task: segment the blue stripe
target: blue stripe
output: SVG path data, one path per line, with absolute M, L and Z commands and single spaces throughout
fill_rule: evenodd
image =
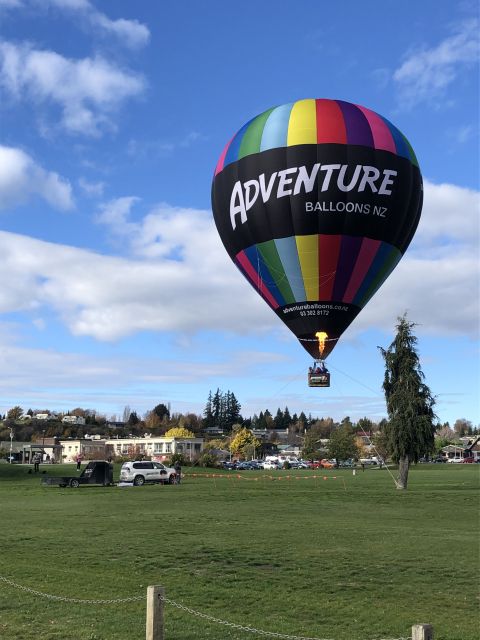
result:
M 290 103 L 278 107 L 274 109 L 268 118 L 265 124 L 260 145 L 260 151 L 264 151 L 269 149 L 287 146 L 288 129 L 290 114 L 294 103 Z
M 379 115 L 388 127 L 393 138 L 395 143 L 397 154 L 410 160 L 411 158 L 410 150 L 408 146 L 405 141 L 403 134 L 390 122 L 385 118 Z
M 237 133 L 233 139 L 229 147 L 225 157 L 224 163 L 224 167 L 231 163 L 236 162 L 238 158 L 241 144 L 246 131 L 251 123 L 255 118 L 253 118 L 244 125 Z
M 276 239 L 275 244 L 285 273 L 296 302 L 302 302 L 307 299 L 298 254 L 297 246 L 295 236 L 286 238 Z

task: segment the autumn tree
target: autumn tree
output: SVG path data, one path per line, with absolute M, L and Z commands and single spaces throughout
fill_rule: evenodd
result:
M 417 346 L 417 339 L 413 332 L 414 323 L 409 322 L 405 315 L 398 320 L 396 336 L 387 350 L 380 348 L 385 364 L 384 389 L 389 420 L 385 427 L 385 433 L 388 447 L 392 460 L 399 464 L 399 476 L 397 482 L 397 489 L 407 489 L 410 462 L 417 462 L 420 457 L 430 454 L 434 449 L 435 421 L 436 417 L 433 410 L 435 399 L 430 390 L 424 381 L 425 377 L 421 369 Z
M 18 420 L 22 417 L 23 413 L 23 409 L 19 406 L 14 406 L 14 407 L 10 409 L 7 413 L 7 419 L 14 420 Z
M 195 434 L 187 429 L 183 427 L 175 427 L 170 429 L 165 433 L 165 437 L 182 438 L 194 438 Z
M 258 451 L 261 445 L 260 441 L 256 438 L 250 430 L 245 428 L 240 428 L 235 433 L 230 443 L 229 447 L 232 454 L 244 457 L 250 450 L 254 449 Z

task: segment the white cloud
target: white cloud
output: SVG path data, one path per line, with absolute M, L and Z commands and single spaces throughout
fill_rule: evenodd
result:
M 111 20 L 103 14 L 96 11 L 92 11 L 89 16 L 92 24 L 108 32 L 113 34 L 122 42 L 131 48 L 137 48 L 147 44 L 150 37 L 150 33 L 147 27 L 136 20 L 127 20 L 123 19 Z
M 403 63 L 394 73 L 394 79 L 401 91 L 406 103 L 411 104 L 438 97 L 457 77 L 465 66 L 472 66 L 478 63 L 479 50 L 478 27 L 478 20 L 472 19 L 462 24 L 454 35 L 447 38 L 433 48 L 425 48 L 409 53 Z
M 118 258 L 7 233 L 0 233 L 0 249 L 3 267 L 3 283 L 0 310 L 4 312 L 35 308 L 37 315 L 43 306 L 53 309 L 73 334 L 91 336 L 99 340 L 115 340 L 142 330 L 176 332 L 189 335 L 201 330 L 230 331 L 235 333 L 281 329 L 283 325 L 234 267 L 219 240 L 210 212 L 159 206 L 133 221 L 132 209 L 142 207 L 138 198 L 127 197 L 115 200 L 103 206 L 98 219 L 126 246 L 132 258 Z M 371 327 L 391 330 L 397 316 L 409 309 L 412 320 L 420 324 L 422 333 L 476 336 L 478 329 L 478 193 L 452 185 L 435 185 L 426 181 L 424 213 L 414 242 L 395 271 L 358 317 L 346 337 Z
M 79 177 L 78 183 L 80 187 L 88 197 L 101 197 L 103 194 L 105 186 L 105 182 L 91 182 L 83 177 Z
M 435 243 L 441 250 L 449 246 L 455 254 L 461 247 L 475 249 L 479 244 L 479 233 L 480 195 L 478 191 L 446 183 L 442 184 L 435 184 L 426 179 L 424 185 L 425 200 L 420 223 L 415 238 L 415 249 L 424 251 L 426 246 L 431 246 Z
M 111 116 L 126 99 L 142 94 L 145 88 L 145 83 L 142 77 L 122 70 L 109 62 L 99 57 L 76 60 L 66 58 L 52 51 L 32 49 L 28 44 L 19 45 L 3 41 L 0 45 L 0 84 L 16 99 L 32 100 L 40 104 L 59 106 L 61 113 L 61 126 L 70 133 L 98 136 L 105 129 L 113 126 Z
M 438 185 L 426 180 L 424 186 L 424 204 L 420 223 L 411 245 L 395 270 L 357 318 L 349 334 L 374 326 L 387 329 L 392 327 L 396 318 L 407 310 L 414 321 L 420 324 L 422 332 L 434 334 L 464 334 L 473 337 L 478 335 L 479 294 L 480 288 L 478 265 L 480 196 L 479 192 L 449 184 Z
M 32 196 L 38 196 L 42 198 L 55 208 L 62 210 L 70 210 L 74 205 L 71 186 L 68 180 L 51 171 L 47 171 L 39 165 L 26 153 L 20 149 L 0 145 L 0 209 L 5 209 L 27 202 Z
M 15 9 L 20 8 L 24 5 L 23 4 L 22 0 L 0 0 L 0 10 L 5 9 Z
M 103 13 L 97 10 L 89 0 L 0 0 L 0 9 L 18 9 L 23 8 L 27 5 L 39 6 L 44 10 L 49 5 L 60 10 L 75 13 L 78 24 L 78 16 L 82 19 L 80 24 L 91 34 L 92 30 L 100 34 L 115 37 L 119 43 L 131 49 L 137 49 L 148 44 L 150 37 L 150 32 L 147 26 L 138 21 L 121 18 L 113 20 Z

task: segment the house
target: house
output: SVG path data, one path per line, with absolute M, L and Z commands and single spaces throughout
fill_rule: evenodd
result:
M 458 445 L 448 445 L 442 449 L 442 454 L 449 459 L 461 460 L 467 457 L 472 457 L 476 463 L 480 458 L 480 447 L 477 441 L 477 443 L 468 446 Z
M 65 440 L 61 440 L 59 444 L 62 446 L 62 452 L 61 456 L 63 461 L 67 463 L 76 462 L 77 457 L 80 456 L 84 459 L 105 459 L 105 440 L 97 440 L 93 441 L 89 439 L 69 439 Z
M 85 425 L 85 418 L 81 416 L 71 415 L 64 415 L 62 419 L 62 423 L 66 424 Z

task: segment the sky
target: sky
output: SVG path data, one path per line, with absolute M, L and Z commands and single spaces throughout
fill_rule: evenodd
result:
M 387 415 L 382 390 L 384 363 L 377 346 L 389 347 L 398 317 L 406 313 L 415 326 L 423 373 L 437 400 L 436 412 L 441 422 L 464 418 L 479 425 L 479 15 L 476 1 L 424 0 L 416 3 L 385 0 L 344 1 L 298 0 L 291 7 L 274 0 L 151 2 L 71 0 L 0 0 L 0 389 L 0 413 L 14 406 L 61 411 L 82 407 L 120 418 L 126 406 L 142 415 L 159 403 L 169 403 L 173 412 L 202 414 L 210 390 L 233 391 L 246 417 L 279 407 L 320 417 L 380 420 Z M 304 98 L 335 98 L 363 105 L 390 119 L 412 142 L 423 174 L 425 194 L 422 216 L 416 235 L 400 264 L 342 337 L 327 362 L 333 379 L 329 389 L 309 389 L 305 379 L 311 358 L 230 261 L 213 223 L 210 194 L 214 168 L 226 143 L 243 124 L 266 109 Z

